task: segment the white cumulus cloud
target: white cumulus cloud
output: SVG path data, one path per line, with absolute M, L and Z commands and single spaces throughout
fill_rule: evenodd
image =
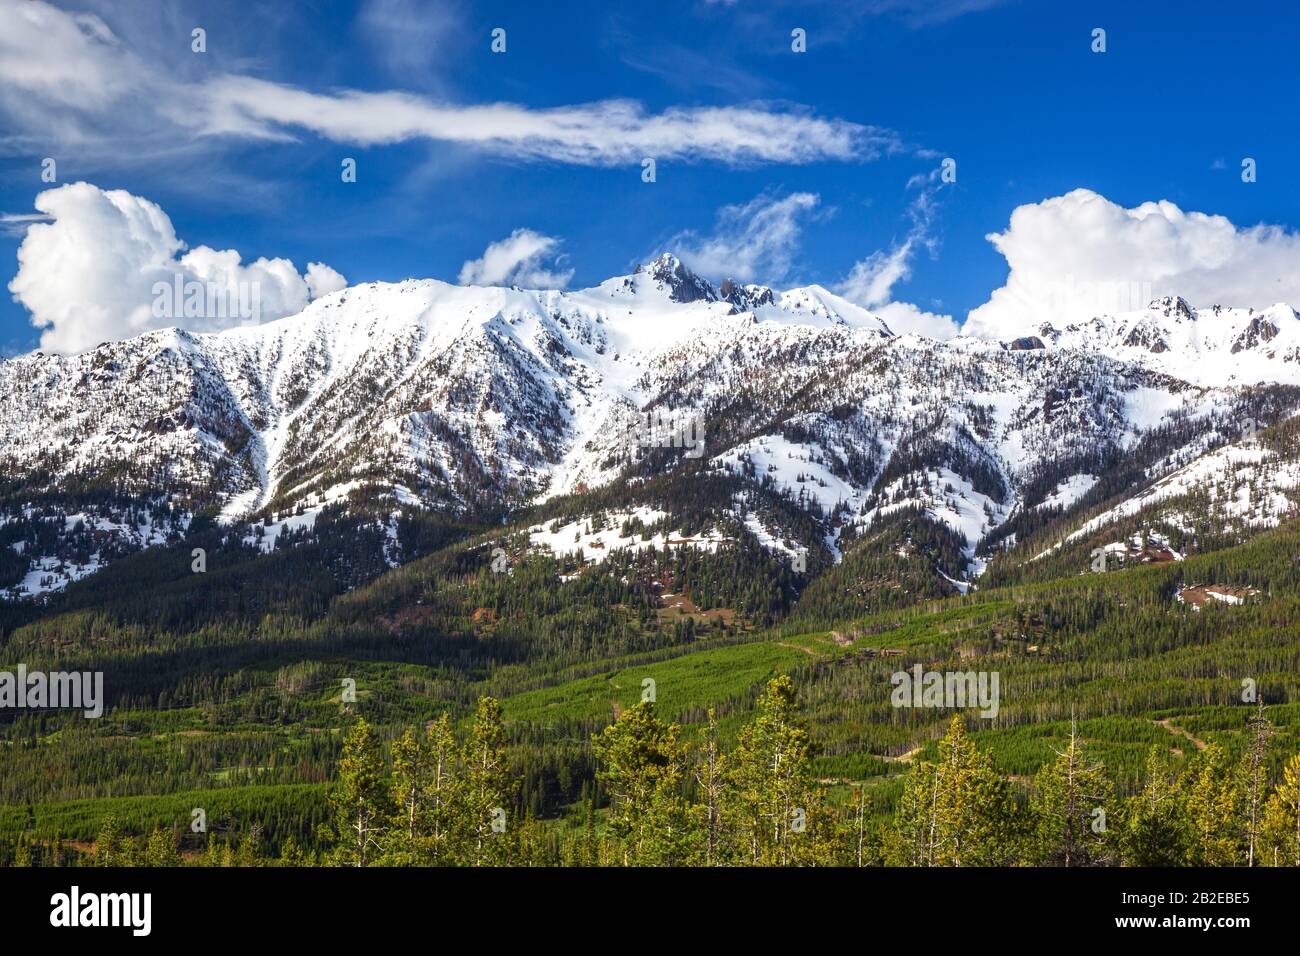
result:
M 494 286 L 511 285 L 541 289 L 560 289 L 567 285 L 573 274 L 573 269 L 561 269 L 558 252 L 559 240 L 525 228 L 519 228 L 505 239 L 489 244 L 481 258 L 466 261 L 460 270 L 459 281 L 462 285 Z
M 343 289 L 347 287 L 347 279 L 334 269 L 325 263 L 309 263 L 303 278 L 308 288 L 309 298 L 313 300 Z
M 42 330 L 41 347 L 50 352 L 75 353 L 104 342 L 172 326 L 207 332 L 281 317 L 301 311 L 311 299 L 346 286 L 346 281 L 334 269 L 319 263 L 310 264 L 304 277 L 287 258 L 260 258 L 245 264 L 237 251 L 198 246 L 187 251 L 168 216 L 157 204 L 122 190 L 104 190 L 83 181 L 40 192 L 34 207 L 51 221 L 30 224 L 18 252 L 19 270 L 8 286 L 15 299 L 31 312 L 33 325 Z
M 962 331 L 966 334 L 1005 339 L 1034 330 L 1045 321 L 1060 326 L 1102 314 L 1144 308 L 1152 298 L 1178 294 L 1198 308 L 1215 304 L 1260 308 L 1279 302 L 1300 303 L 1300 235 L 1275 225 L 1237 226 L 1224 216 L 1184 210 L 1169 201 L 1148 202 L 1128 209 L 1088 189 L 1078 190 L 1014 209 L 1007 229 L 987 237 L 1007 261 L 1010 270 L 1005 284 L 994 292 L 988 302 L 972 310 Z

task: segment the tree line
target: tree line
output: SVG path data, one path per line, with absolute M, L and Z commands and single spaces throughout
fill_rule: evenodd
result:
M 989 754 L 976 745 L 959 714 L 953 717 L 933 760 L 913 760 L 893 814 L 876 814 L 866 789 L 830 786 L 816 779 L 793 680 L 784 675 L 767 682 L 751 718 L 724 749 L 715 713 L 690 738 L 682 726 L 661 719 L 652 700 L 628 708 L 592 739 L 599 793 L 566 820 L 542 820 L 516 811 L 519 780 L 510 763 L 499 701 L 484 696 L 467 726 L 460 730 L 447 715 L 404 733 L 385 748 L 373 726 L 358 718 L 345 738 L 317 848 L 306 850 L 290 837 L 273 853 L 254 826 L 236 842 L 210 839 L 205 852 L 181 857 L 175 832 L 160 828 L 140 837 L 125 836 L 116 820 L 106 819 L 87 861 L 96 865 L 573 866 L 1300 866 L 1300 753 L 1289 757 L 1277 781 L 1269 780 L 1269 751 L 1275 731 L 1261 704 L 1250 718 L 1246 747 L 1235 759 L 1214 743 L 1180 766 L 1166 748 L 1152 747 L 1141 789 L 1123 798 L 1072 723 L 1068 740 L 1024 788 L 995 769 Z M 19 842 L 16 865 L 78 863 L 58 845 Z

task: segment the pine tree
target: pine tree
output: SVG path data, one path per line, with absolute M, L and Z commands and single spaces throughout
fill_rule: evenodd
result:
M 722 817 L 725 797 L 724 761 L 719 747 L 718 724 L 714 709 L 709 707 L 700 760 L 695 769 L 695 779 L 702 802 L 699 808 L 704 846 L 704 863 L 708 866 L 717 865 L 727 852 L 723 844 L 724 822 Z
M 25 832 L 20 832 L 17 838 L 13 866 L 17 868 L 28 868 L 33 866 L 33 858 L 32 847 L 28 840 Z
M 1284 766 L 1282 780 L 1267 800 L 1264 811 L 1263 846 L 1268 850 L 1264 861 L 1275 866 L 1300 866 L 1300 754 L 1295 754 Z
M 561 861 L 558 849 L 547 830 L 531 813 L 527 813 L 520 824 L 512 833 L 510 854 L 511 862 L 515 865 L 533 867 L 556 866 Z
M 254 825 L 241 838 L 235 857 L 236 865 L 240 867 L 253 867 L 260 866 L 264 863 L 261 847 L 261 826 Z
M 938 803 L 937 767 L 933 762 L 917 760 L 913 761 L 905 780 L 895 819 L 896 828 L 891 834 L 891 860 L 897 864 L 918 867 L 935 865 L 935 848 L 939 824 Z
M 1134 866 L 1176 866 L 1184 864 L 1191 850 L 1191 833 L 1185 807 L 1186 799 L 1180 787 L 1180 778 L 1175 767 L 1170 762 L 1168 750 L 1154 745 L 1148 753 L 1143 789 L 1123 804 L 1120 841 L 1124 863 Z
M 940 744 L 938 762 L 914 761 L 900 804 L 899 825 L 904 862 L 922 866 L 998 865 L 1007 861 L 1013 853 L 1011 834 L 1015 818 L 1014 801 L 1008 784 L 993 768 L 989 756 L 979 751 L 967 733 L 961 715 L 954 715 Z
M 393 865 L 411 865 L 419 862 L 421 856 L 418 846 L 424 835 L 426 791 L 429 785 L 428 755 L 422 739 L 409 728 L 403 736 L 393 743 L 391 750 L 393 766 L 393 802 L 397 811 L 389 832 L 384 862 Z
M 1275 731 L 1270 721 L 1264 716 L 1263 701 L 1259 700 L 1255 714 L 1249 719 L 1249 742 L 1241 764 L 1243 808 L 1247 849 L 1247 866 L 1255 866 L 1255 851 L 1263 821 L 1264 806 L 1267 794 L 1267 765 L 1269 742 Z
M 1239 777 L 1232 772 L 1227 753 L 1218 745 L 1211 743 L 1200 754 L 1200 765 L 1193 773 L 1193 781 L 1189 789 L 1187 807 L 1193 838 L 1190 864 L 1206 866 L 1236 866 L 1244 858 L 1243 839 L 1247 828 L 1242 824 L 1242 795 Z
M 221 865 L 220 848 L 214 834 L 209 833 L 208 836 L 203 861 L 203 865 L 207 867 L 217 867 Z
M 296 839 L 291 834 L 284 839 L 281 846 L 279 859 L 280 865 L 288 867 L 302 867 L 307 865 L 306 858 Z
M 337 864 L 362 867 L 371 864 L 381 849 L 384 832 L 391 813 L 385 765 L 374 732 L 364 718 L 359 718 L 344 740 L 342 756 L 339 762 L 338 778 L 330 793 L 329 799 L 337 848 L 334 859 Z
M 1068 746 L 1057 752 L 1057 760 L 1042 767 L 1034 779 L 1033 808 L 1038 830 L 1038 858 L 1041 862 L 1066 866 L 1084 866 L 1107 862 L 1110 856 L 1105 821 L 1112 794 L 1112 788 L 1103 766 L 1088 759 L 1083 742 L 1078 738 L 1076 722 L 1072 719 Z
M 855 848 L 854 865 L 860 868 L 865 865 L 866 833 L 866 807 L 867 803 L 865 787 L 858 786 L 854 788 L 854 801 L 855 805 L 854 824 Z
M 426 737 L 426 749 L 430 776 L 425 796 L 426 857 L 432 864 L 439 865 L 449 862 L 455 852 L 454 838 L 454 823 L 463 803 L 463 795 L 456 767 L 457 755 L 455 738 L 449 714 L 444 714 L 429 726 Z
M 145 849 L 145 864 L 150 867 L 173 867 L 181 865 L 182 860 L 177 849 L 174 832 L 156 827 L 150 835 Z
M 588 798 L 582 802 L 582 825 L 579 833 L 564 843 L 563 865 L 571 867 L 593 867 L 601 865 L 601 845 L 596 826 L 595 800 Z
M 108 816 L 103 821 L 95 841 L 93 855 L 93 862 L 95 866 L 119 866 L 125 864 L 123 843 L 124 839 L 120 826 L 114 816 Z
M 693 827 L 681 790 L 685 772 L 686 749 L 680 740 L 680 727 L 659 720 L 653 702 L 643 701 L 621 713 L 615 723 L 593 737 L 593 750 L 598 762 L 597 779 L 604 785 L 611 798 L 610 832 L 618 839 L 623 866 L 684 864 L 688 862 Z
M 508 841 L 500 838 L 504 831 L 500 828 L 506 823 L 507 809 L 513 802 L 513 789 L 505 749 L 505 736 L 500 702 L 490 697 L 481 697 L 463 755 L 465 774 L 464 799 L 464 819 L 468 824 L 466 859 L 472 865 L 477 866 L 503 863 L 507 860 Z
M 735 808 L 731 815 L 734 837 L 742 862 L 748 865 L 786 865 L 828 863 L 833 835 L 823 802 L 812 781 L 808 733 L 798 724 L 798 706 L 794 683 L 787 674 L 769 681 L 759 699 L 755 718 L 740 731 L 736 747 L 727 759 L 727 777 L 732 789 Z
M 460 805 L 462 795 L 458 791 L 456 742 L 449 716 L 445 714 L 429 725 L 423 739 L 410 729 L 392 746 L 393 766 L 393 802 L 397 811 L 389 838 L 384 862 L 395 865 L 438 865 L 450 862 L 454 853 L 452 844 L 458 818 L 464 821 L 464 812 Z

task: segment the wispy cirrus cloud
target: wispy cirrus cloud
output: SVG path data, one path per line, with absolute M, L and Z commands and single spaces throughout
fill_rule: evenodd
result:
M 916 29 L 946 22 L 968 14 L 987 11 L 1008 4 L 1012 0 L 860 0 L 850 5 L 869 16 L 895 16 Z
M 899 135 L 890 130 L 817 115 L 805 108 L 759 102 L 732 106 L 682 106 L 652 112 L 633 99 L 611 99 L 547 109 L 514 103 L 460 104 L 403 91 L 314 90 L 239 73 L 185 79 L 166 73 L 129 49 L 98 15 L 68 13 L 39 0 L 0 0 L 0 19 L 7 25 L 0 37 L 0 109 L 14 132 L 0 140 L 0 147 L 20 151 L 34 142 L 129 143 L 136 153 L 154 143 L 174 149 L 177 139 L 292 140 L 308 134 L 359 147 L 422 140 L 455 144 L 513 159 L 597 166 L 639 162 L 644 157 L 741 165 L 869 160 L 905 150 Z
M 759 163 L 805 163 L 821 160 L 864 160 L 903 150 L 903 143 L 892 131 L 817 116 L 797 108 L 779 110 L 763 106 L 671 108 L 651 114 L 635 101 L 619 99 L 541 110 L 507 102 L 475 106 L 441 104 L 408 93 L 344 91 L 325 95 L 249 77 L 232 77 L 218 79 L 203 89 L 210 132 L 267 138 L 285 138 L 293 130 L 305 130 L 335 141 L 371 145 L 423 139 L 457 143 L 520 159 L 546 160 L 583 165 L 607 165 L 640 161 L 644 156 L 659 159 L 706 160 L 739 165 Z
M 731 278 L 744 282 L 756 281 L 779 282 L 792 272 L 806 225 L 818 217 L 825 218 L 834 210 L 823 211 L 819 194 L 798 191 L 782 197 L 768 191 L 745 203 L 726 206 L 719 210 L 714 230 L 704 237 L 690 231 L 677 234 L 665 245 L 695 271 L 712 279 Z M 911 225 L 903 239 L 856 262 L 845 278 L 831 287 L 836 293 L 880 316 L 893 331 L 946 339 L 958 335 L 959 327 L 951 315 L 935 313 L 895 297 L 896 288 L 910 279 L 918 251 L 936 252 L 939 242 L 933 230 L 939 191 L 935 176 L 923 175 L 909 180 L 908 189 L 919 189 L 906 210 Z
M 702 237 L 692 232 L 679 233 L 667 245 L 684 263 L 703 275 L 715 278 L 731 278 L 744 282 L 757 280 L 779 281 L 790 272 L 804 223 L 816 213 L 821 199 L 816 193 L 796 192 L 783 197 L 768 193 L 762 194 L 745 203 L 723 207 L 718 213 L 714 232 Z
M 462 3 L 457 0 L 443 0 L 435 5 L 419 0 L 365 0 L 357 14 L 355 28 L 374 56 L 374 62 L 389 74 L 408 84 L 415 82 L 424 87 L 439 87 L 443 85 L 444 73 L 452 64 L 451 58 L 466 47 L 457 40 L 469 31 L 469 17 Z
M 894 296 L 895 287 L 910 279 L 916 254 L 923 249 L 933 255 L 939 245 L 932 228 L 937 208 L 939 186 L 934 185 L 939 176 L 937 168 L 932 173 L 913 176 L 908 180 L 907 188 L 920 190 L 908 206 L 909 229 L 904 238 L 887 249 L 878 250 L 855 264 L 846 278 L 834 290 L 846 298 L 880 315 L 895 332 L 920 334 L 945 340 L 958 334 L 958 325 L 951 315 L 930 312 L 912 303 L 897 300 Z
M 0 234 L 21 236 L 26 234 L 28 226 L 34 223 L 51 221 L 51 217 L 43 213 L 23 214 L 0 213 Z
M 740 4 L 735 0 L 706 0 L 706 6 L 719 9 L 740 10 L 751 17 L 762 16 L 771 17 L 789 10 L 797 10 L 804 13 L 815 12 L 830 13 L 838 18 L 843 26 L 850 27 L 861 21 L 872 18 L 890 18 L 899 20 L 911 28 L 918 29 L 947 22 L 968 14 L 986 11 L 1009 4 L 1013 0 L 811 0 L 778 0 L 758 10 Z M 827 39 L 834 41 L 837 37 L 830 34 Z

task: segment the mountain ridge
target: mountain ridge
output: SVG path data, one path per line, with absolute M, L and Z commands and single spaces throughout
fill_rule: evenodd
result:
M 1056 328 L 1045 322 L 1032 342 L 895 335 L 880 318 L 815 284 L 782 291 L 725 281 L 718 289 L 668 254 L 588 289 L 569 291 L 457 286 L 431 279 L 354 286 L 318 299 L 296 316 L 211 334 L 161 329 L 69 357 L 32 353 L 0 363 L 0 518 L 11 524 L 77 516 L 94 530 L 146 524 L 157 531 L 109 547 L 137 547 L 182 536 L 195 515 L 210 514 L 229 527 L 257 519 L 276 528 L 362 494 L 392 540 L 400 514 L 413 508 L 495 520 L 558 497 L 658 473 L 716 474 L 790 498 L 824 526 L 822 540 L 802 542 L 838 559 L 842 528 L 865 529 L 906 509 L 916 509 L 964 539 L 964 564 L 946 568 L 955 580 L 982 569 L 979 544 L 1036 504 L 1033 488 L 1072 463 L 1116 459 L 1171 421 L 1195 420 L 1206 453 L 1250 388 L 1300 384 L 1300 319 L 1291 308 L 1197 310 L 1179 298 L 1156 299 L 1150 308 Z M 666 449 L 628 446 L 639 419 L 648 414 L 701 424 L 707 451 L 697 463 Z M 29 527 L 24 582 L 48 570 Z M 750 528 L 775 551 L 780 528 Z M 1082 464 L 1045 489 L 1044 497 L 1063 480 L 1091 474 Z

